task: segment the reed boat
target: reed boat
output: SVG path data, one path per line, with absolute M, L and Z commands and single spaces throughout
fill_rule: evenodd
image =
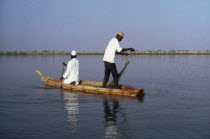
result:
M 144 89 L 141 88 L 137 89 L 134 88 L 128 85 L 119 85 L 119 89 L 114 89 L 110 87 L 111 88 L 102 88 L 102 82 L 91 81 L 83 80 L 80 81 L 79 85 L 75 85 L 67 84 L 62 83 L 63 80 L 54 78 L 47 77 L 38 70 L 36 72 L 40 75 L 43 82 L 48 86 L 56 88 L 60 88 L 70 90 L 80 91 L 90 93 L 98 94 L 113 95 L 127 96 L 134 97 L 140 97 L 144 95 Z

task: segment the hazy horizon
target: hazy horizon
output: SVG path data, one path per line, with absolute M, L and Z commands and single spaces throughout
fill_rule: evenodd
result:
M 133 52 L 130 51 L 131 53 L 140 52 L 155 51 L 153 52 L 158 51 L 167 51 L 165 52 L 170 51 L 168 52 L 172 51 L 170 52 L 177 51 L 181 51 L 179 52 L 183 51 L 184 52 L 185 51 L 194 52 L 198 51 L 196 52 L 205 52 L 206 50 L 206 52 L 210 51 L 209 49 L 205 50 L 172 50 L 174 49 L 170 50 L 153 50 L 147 49 L 149 50 L 136 50 Z M 6 51 L 0 50 L 0 52 L 72 52 L 69 50 L 64 51 L 60 50 L 61 51 L 57 50 L 59 51 L 51 50 L 41 50 L 39 51 L 35 50 L 21 51 L 11 50 L 13 51 L 5 50 Z M 102 50 L 100 51 L 76 51 L 79 52 L 103 52 L 106 50 Z
M 139 0 L 127 1 L 111 0 L 103 1 L 93 0 L 89 1 L 63 0 L 58 1 L 54 0 L 20 0 L 16 1 L 8 0 L 0 0 L 0 51 L 42 51 L 46 50 L 53 51 L 70 51 L 74 49 L 78 51 L 104 51 L 109 41 L 115 36 L 117 32 L 122 31 L 126 34 L 123 40 L 120 44 L 123 48 L 132 47 L 139 51 L 144 50 L 210 50 L 210 1 L 206 0 L 178 0 L 174 1 L 164 0 Z

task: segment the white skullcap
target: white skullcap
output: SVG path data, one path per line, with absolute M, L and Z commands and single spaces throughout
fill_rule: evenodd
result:
M 71 50 L 71 55 L 74 56 L 76 56 L 76 51 L 74 49 L 72 52 Z

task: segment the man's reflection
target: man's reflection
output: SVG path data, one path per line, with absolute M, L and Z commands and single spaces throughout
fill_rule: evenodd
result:
M 62 92 L 62 94 L 64 101 L 64 107 L 67 111 L 68 115 L 67 120 L 69 122 L 72 129 L 72 132 L 75 132 L 77 128 L 77 123 L 78 119 L 77 117 L 79 113 L 79 107 L 78 94 L 74 93 L 66 92 Z
M 109 138 L 113 139 L 120 138 L 128 138 L 128 132 L 127 134 L 128 128 L 128 123 L 126 114 L 120 106 L 119 102 L 117 98 L 111 98 L 105 97 L 103 98 L 104 112 L 104 116 L 105 134 L 105 138 Z M 134 99 L 141 103 L 143 102 L 143 97 L 142 97 L 138 99 Z
M 119 110 L 119 103 L 117 99 L 113 99 L 112 103 L 112 107 L 111 108 L 109 102 L 107 98 L 104 98 L 103 105 L 104 103 L 104 111 L 105 117 L 104 115 L 105 123 L 105 138 L 119 138 L 120 136 L 120 132 L 118 130 L 117 125 L 116 121 L 117 123 L 117 117 L 116 113 L 117 114 Z

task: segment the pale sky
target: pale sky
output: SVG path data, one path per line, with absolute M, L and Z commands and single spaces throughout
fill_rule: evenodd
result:
M 124 32 L 125 36 L 123 40 L 120 44 L 122 48 L 132 47 L 138 50 L 210 50 L 210 0 L 0 0 L 0 51 L 29 51 L 33 50 L 40 51 L 46 50 L 65 51 L 77 50 L 78 51 L 104 51 L 109 41 L 114 37 L 115 37 L 117 32 Z

